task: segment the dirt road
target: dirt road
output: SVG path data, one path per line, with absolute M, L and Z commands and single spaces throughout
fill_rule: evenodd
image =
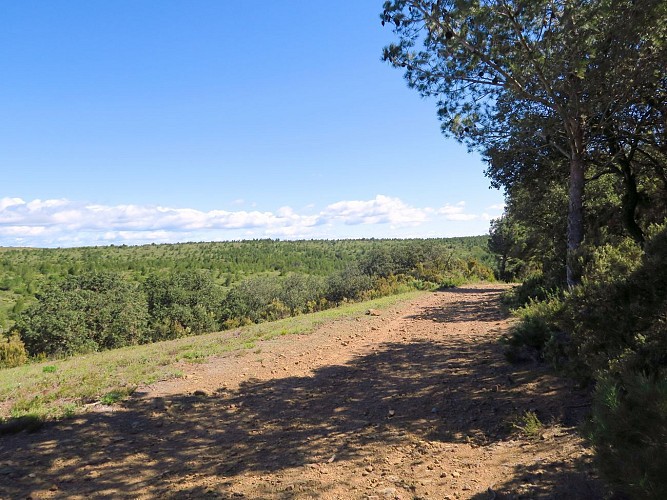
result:
M 35 433 L 0 437 L 0 498 L 263 498 L 384 499 L 601 498 L 590 464 L 591 455 L 572 428 L 587 411 L 585 396 L 536 365 L 511 366 L 505 361 L 497 339 L 508 324 L 498 310 L 499 285 L 482 285 L 429 294 L 376 315 L 334 322 L 309 335 L 283 337 L 258 344 L 257 349 L 186 366 L 186 378 L 141 388 L 129 402 L 46 427 Z M 524 436 L 511 424 L 532 410 L 545 426 L 532 437 Z

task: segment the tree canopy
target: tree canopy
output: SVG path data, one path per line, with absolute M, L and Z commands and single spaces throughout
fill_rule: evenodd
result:
M 625 190 L 623 205 L 627 230 L 639 242 L 643 236 L 634 214 L 639 198 L 636 194 L 636 171 L 639 159 L 659 170 L 664 163 L 665 78 L 664 73 L 666 27 L 656 20 L 665 19 L 666 5 L 660 1 L 607 0 L 603 1 L 545 0 L 525 1 L 511 0 L 397 0 L 385 2 L 381 23 L 391 25 L 400 40 L 384 49 L 384 59 L 403 69 L 409 85 L 425 96 L 436 98 L 443 132 L 479 151 L 491 162 L 488 172 L 495 184 L 509 190 L 526 176 L 555 177 L 567 187 L 567 281 L 570 286 L 579 281 L 577 262 L 586 231 L 585 210 L 585 184 L 608 173 L 619 175 Z

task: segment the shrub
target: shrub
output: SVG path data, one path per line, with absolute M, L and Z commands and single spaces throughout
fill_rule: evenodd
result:
M 361 271 L 358 266 L 350 265 L 344 269 L 333 274 L 327 279 L 325 297 L 329 302 L 340 303 L 346 300 L 356 300 L 360 298 L 363 293 L 373 288 L 373 282 L 372 278 Z
M 146 339 L 147 327 L 147 313 L 145 297 L 134 286 L 124 281 L 120 275 L 109 273 L 88 273 L 80 276 L 70 276 L 61 282 L 52 282 L 46 285 L 42 293 L 37 296 L 38 301 L 20 314 L 12 331 L 19 334 L 30 354 L 65 355 L 107 349 L 140 343 Z
M 595 253 L 582 285 L 568 295 L 561 320 L 572 332 L 572 350 L 588 376 L 597 378 L 591 435 L 601 470 L 608 481 L 619 491 L 635 498 L 667 498 L 667 420 L 667 265 L 667 229 L 661 229 L 647 242 L 644 254 L 625 242 L 616 248 L 603 246 Z
M 220 327 L 219 315 L 222 293 L 209 274 L 204 271 L 176 271 L 166 276 L 162 276 L 154 274 L 148 277 L 142 286 L 146 296 L 148 311 L 150 318 L 151 341 L 177 338 L 187 335 L 214 331 Z
M 633 498 L 662 499 L 667 498 L 667 418 L 667 378 L 664 373 L 651 377 L 641 374 L 626 373 L 620 379 L 608 376 L 599 380 L 596 387 L 590 436 L 596 450 L 597 460 L 602 472 L 614 489 Z
M 556 295 L 551 295 L 548 300 L 542 301 L 530 300 L 528 304 L 516 310 L 515 315 L 519 317 L 519 321 L 512 327 L 508 335 L 504 340 L 508 347 L 505 354 L 509 361 L 516 362 L 534 358 L 544 358 L 545 347 L 559 337 L 560 330 L 557 325 L 557 319 L 563 307 L 563 301 Z
M 556 283 L 550 281 L 542 274 L 534 274 L 529 277 L 521 284 L 504 293 L 502 297 L 503 304 L 509 309 L 516 309 L 526 305 L 532 301 L 544 301 L 555 295 L 562 295 L 562 288 Z
M 634 251 L 604 247 L 597 252 L 582 284 L 568 296 L 561 323 L 573 332 L 572 340 L 579 357 L 591 375 L 601 370 L 611 370 L 619 374 L 628 369 L 653 373 L 667 363 L 667 336 L 664 331 L 667 315 L 667 230 L 663 230 L 648 241 L 643 257 L 638 251 Z
M 23 343 L 18 335 L 14 334 L 4 338 L 0 338 L 0 368 L 7 368 L 19 366 L 26 363 L 28 359 L 28 354 Z

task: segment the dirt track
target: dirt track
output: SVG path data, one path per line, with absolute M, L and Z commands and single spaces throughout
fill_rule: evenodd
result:
M 186 366 L 186 378 L 142 388 L 127 405 L 47 426 L 35 433 L 0 437 L 0 498 L 364 498 L 476 498 L 601 498 L 590 464 L 590 454 L 572 429 L 586 411 L 586 399 L 566 383 L 537 366 L 510 366 L 504 359 L 497 338 L 508 325 L 497 309 L 500 286 L 486 285 L 435 293 L 382 312 L 380 316 L 337 321 L 307 336 L 288 336 L 260 343 L 256 350 Z M 510 424 L 528 410 L 535 411 L 546 428 L 535 438 L 522 437 Z

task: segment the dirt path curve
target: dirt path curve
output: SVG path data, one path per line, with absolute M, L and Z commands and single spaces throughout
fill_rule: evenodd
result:
M 535 366 L 512 366 L 506 363 L 496 339 L 508 324 L 498 310 L 499 286 L 483 285 L 430 294 L 382 312 L 380 316 L 336 321 L 309 335 L 283 337 L 258 344 L 257 349 L 185 366 L 186 378 L 142 388 L 132 400 L 116 411 L 93 413 L 44 428 L 36 433 L 2 437 L 0 441 L 0 498 L 244 498 L 403 499 L 600 498 L 599 487 L 591 472 L 590 455 L 572 429 L 585 410 L 585 399 L 564 382 Z M 520 436 L 510 424 L 529 410 L 535 412 L 546 427 L 533 438 Z

